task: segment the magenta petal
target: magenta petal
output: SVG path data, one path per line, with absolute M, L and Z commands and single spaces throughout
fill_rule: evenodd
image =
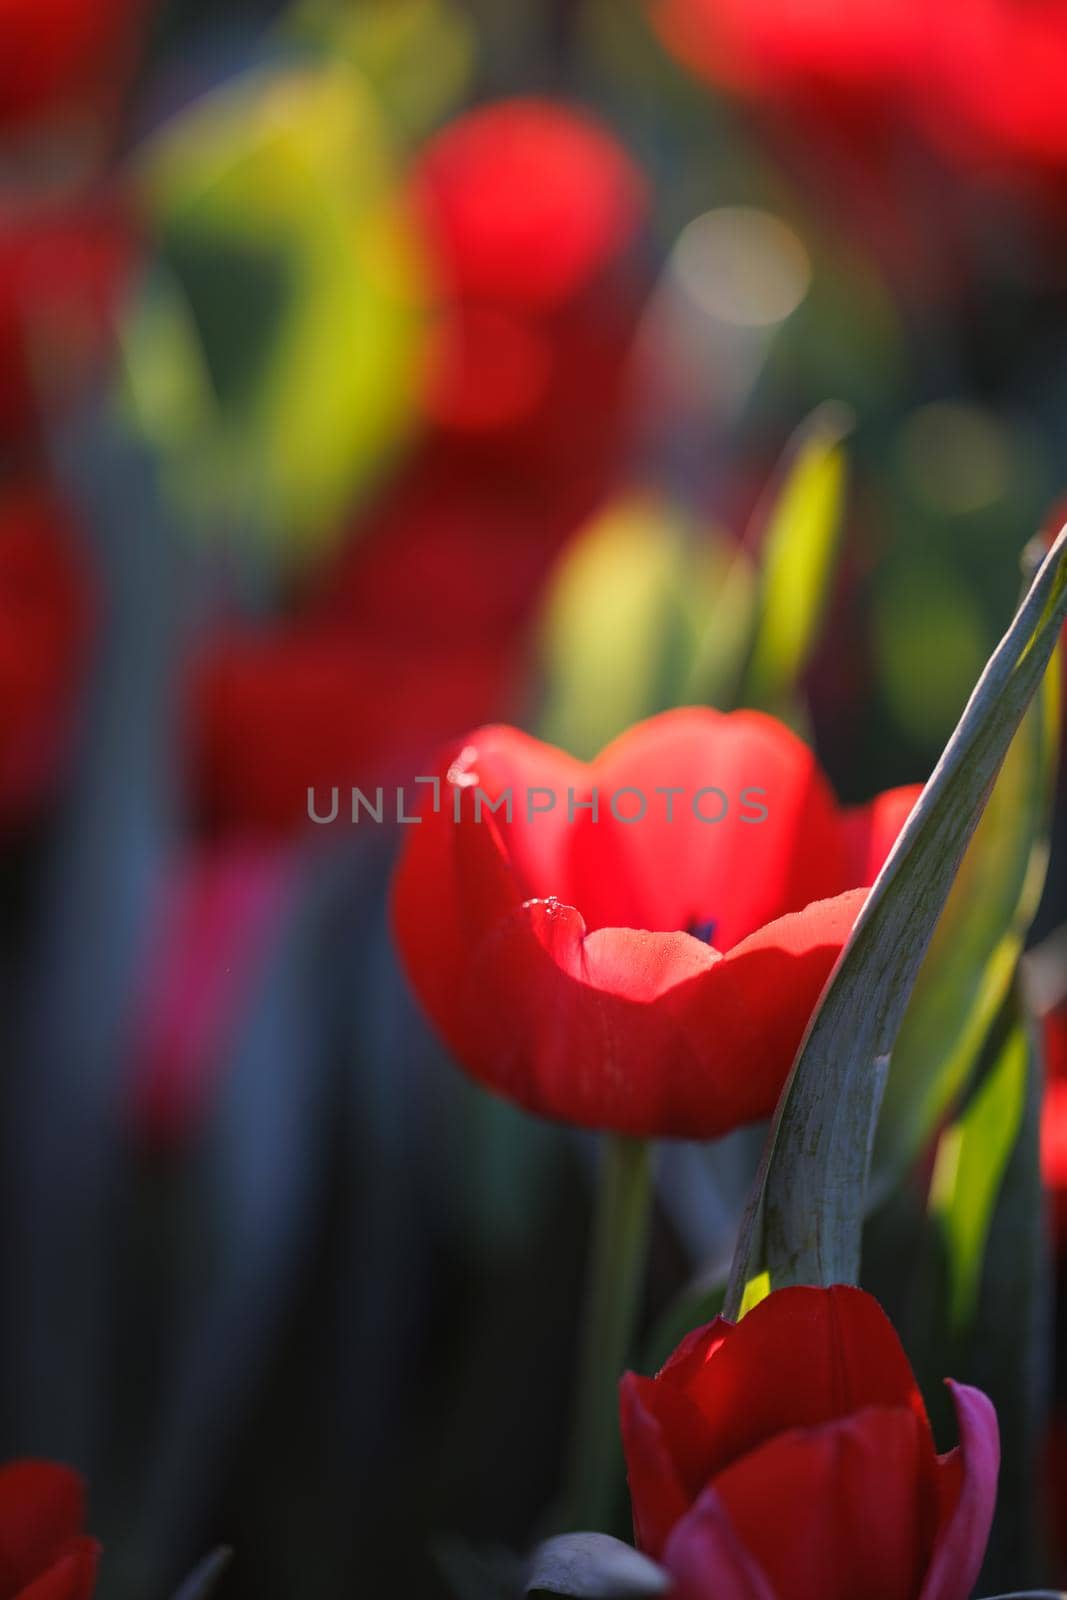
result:
M 933 1553 L 918 1600 L 968 1600 L 980 1571 L 994 1514 L 1000 1458 L 999 1433 L 995 1410 L 987 1397 L 978 1389 L 949 1381 L 957 1416 L 960 1439 L 959 1447 L 938 1461 L 940 1471 L 956 1476 L 953 1498 L 943 1512 Z
M 673 1579 L 670 1600 L 777 1600 L 764 1573 L 739 1540 L 716 1490 L 712 1487 L 707 1489 L 689 1512 L 675 1527 L 666 1545 L 663 1561 Z

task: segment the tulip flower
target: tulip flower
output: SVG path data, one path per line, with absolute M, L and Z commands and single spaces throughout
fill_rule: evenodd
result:
M 547 1117 L 630 1135 L 712 1138 L 771 1114 L 814 1006 L 918 791 L 896 789 L 857 811 L 841 811 L 811 752 L 785 726 L 759 713 L 686 709 L 663 714 L 626 732 L 588 765 L 506 726 L 481 729 L 448 753 L 409 833 L 394 883 L 393 917 L 401 955 L 418 999 L 459 1062 L 486 1086 Z
M 440 131 L 420 153 L 413 177 L 415 200 L 440 279 L 445 304 L 439 358 L 428 401 L 429 422 L 457 447 L 475 448 L 484 472 L 486 450 L 542 477 L 595 477 L 619 429 L 626 361 L 641 285 L 627 281 L 626 262 L 647 210 L 645 178 L 610 131 L 586 112 L 538 97 L 518 97 L 473 110 Z
M 1046 1066 L 1046 1081 L 1041 1120 L 1041 1160 L 1043 1180 L 1050 1192 L 1057 1242 L 1062 1247 L 1067 1240 L 1067 1003 L 1062 1003 L 1044 1018 L 1044 1031 Z
M 0 56 L 0 128 L 19 128 L 43 118 L 79 111 L 109 99 L 128 68 L 134 26 L 143 7 L 134 0 L 0 0 L 0 32 L 5 44 Z
M 79 1476 L 67 1468 L 44 1461 L 20 1460 L 0 1468 L 0 1600 L 89 1600 L 94 1591 L 100 1546 L 84 1534 L 85 1512 L 85 1487 Z
M 10 490 L 0 503 L 0 824 L 20 821 L 49 787 L 59 766 L 91 628 L 91 586 L 76 538 L 66 516 L 42 488 L 30 486 Z
M 894 1330 L 875 1300 L 855 1288 L 801 1288 L 775 1291 L 736 1325 L 721 1318 L 688 1336 L 654 1380 L 626 1374 L 621 1385 L 621 1421 L 638 1545 L 669 1569 L 674 1600 L 938 1600 L 968 1600 L 981 1566 L 993 1516 L 999 1460 L 998 1428 L 993 1406 L 979 1390 L 950 1383 L 959 1427 L 959 1447 L 939 1457 L 918 1387 Z
M 1025 164 L 1035 171 L 1058 172 L 1067 160 L 1067 104 L 1063 95 L 1067 74 L 1067 9 L 1058 2 L 1022 6 L 1015 0 L 958 0 L 931 10 L 931 26 L 935 30 L 941 91 L 931 110 L 943 110 L 935 124 L 956 152 L 976 157 L 979 167 L 991 159 Z
M 31 205 L 0 205 L 0 446 L 25 445 L 39 434 L 42 409 L 70 396 L 98 367 L 107 347 L 109 330 L 134 264 L 132 229 L 120 206 L 92 198 Z
M 295 616 L 267 624 L 225 623 L 204 641 L 192 666 L 188 696 L 192 778 L 199 813 L 214 828 L 286 836 L 308 825 L 307 792 L 403 782 L 422 769 L 428 754 L 482 719 L 508 714 L 519 701 L 525 630 L 555 554 L 578 515 L 568 484 L 547 486 L 532 504 L 500 477 L 454 466 L 446 448 L 428 449 L 373 510 L 306 592 Z
M 846 8 L 833 0 L 766 0 L 756 7 L 745 0 L 651 0 L 651 18 L 662 38 L 689 66 L 716 81 L 751 92 L 776 95 L 813 94 L 829 91 L 869 94 L 899 87 L 910 68 L 924 37 L 924 8 L 913 0 L 859 0 Z

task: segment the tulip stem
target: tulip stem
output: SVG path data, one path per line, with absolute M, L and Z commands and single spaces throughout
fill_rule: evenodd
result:
M 574 1402 L 574 1424 L 568 1470 L 565 1506 L 569 1528 L 611 1532 L 622 1486 L 622 1463 L 618 1416 L 618 1384 L 630 1355 L 633 1332 L 645 1282 L 652 1203 L 652 1147 L 648 1140 L 609 1135 L 604 1137 L 592 1230 L 583 1325 Z

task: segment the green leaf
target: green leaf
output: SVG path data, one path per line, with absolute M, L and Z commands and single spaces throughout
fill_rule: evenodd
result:
M 942 1230 L 948 1279 L 948 1314 L 951 1327 L 958 1331 L 974 1319 L 986 1246 L 996 1201 L 1022 1124 L 1030 1067 L 1030 1041 L 1024 1019 L 1016 1015 L 988 1073 L 978 1086 L 961 1116 L 940 1136 L 931 1184 L 930 1211 Z
M 545 698 L 539 725 L 542 736 L 580 756 L 591 756 L 632 723 L 691 697 L 699 658 L 699 698 L 714 697 L 719 680 L 735 679 L 747 642 L 753 585 L 750 565 L 731 540 L 713 534 L 698 534 L 668 502 L 649 496 L 633 496 L 608 507 L 572 544 L 553 578 L 540 631 Z
M 856 1282 L 871 1144 L 892 1050 L 920 966 L 967 847 L 1020 722 L 1043 677 L 1067 613 L 1067 530 L 1063 531 L 1044 562 L 1002 642 L 992 656 L 945 751 L 872 890 L 804 1038 L 779 1105 L 740 1236 L 727 1301 L 727 1314 L 738 1316 L 749 1281 L 769 1270 L 772 1284 Z
M 476 64 L 477 40 L 471 20 L 452 0 L 393 0 L 387 5 L 349 5 L 330 0 L 303 0 L 284 18 L 283 27 L 298 39 L 309 39 L 331 55 L 347 58 L 368 77 L 395 130 L 410 138 L 422 135 L 462 102 Z M 433 61 L 433 72 L 426 71 L 427 61 Z
M 917 1158 L 966 1085 L 1009 988 L 1044 887 L 1048 857 L 1048 831 L 1054 791 L 1059 703 L 1059 674 L 1053 665 L 1011 746 L 983 816 L 964 859 L 911 996 L 894 1050 L 875 1141 L 872 1174 L 872 1198 L 881 1199 Z
M 851 426 L 851 415 L 838 406 L 826 406 L 817 411 L 801 429 L 789 452 L 784 482 L 776 493 L 761 544 L 759 589 L 751 653 L 738 702 L 777 712 L 788 710 L 816 643 L 832 585 L 847 491 L 847 458 L 842 444 Z
M 334 534 L 353 497 L 369 487 L 414 426 L 426 352 L 427 300 L 424 265 L 376 105 L 359 74 L 344 63 L 248 73 L 185 109 L 150 142 L 142 159 L 140 178 L 144 206 L 161 245 L 159 259 L 127 316 L 122 338 L 128 396 L 135 422 L 160 452 L 171 495 L 208 526 L 253 528 L 287 562 L 314 552 Z
M 973 1313 L 966 1327 L 951 1327 L 938 1339 L 942 1350 L 954 1342 L 953 1369 L 957 1377 L 982 1389 L 994 1404 L 1001 1425 L 1001 1465 L 997 1512 L 984 1571 L 989 1586 L 1041 1576 L 1037 1503 L 1033 1492 L 1048 1413 L 1051 1255 L 1040 1166 L 1040 1124 L 1044 1073 L 1036 1039 L 1014 990 L 1005 1008 L 1009 1032 L 1023 1030 L 1026 1040 L 1026 1071 L 1021 1125 L 1002 1181 L 987 1236 Z

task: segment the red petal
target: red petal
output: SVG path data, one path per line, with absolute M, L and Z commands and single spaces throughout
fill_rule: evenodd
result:
M 583 766 L 561 753 L 511 729 L 490 727 L 475 732 L 446 758 L 441 768 L 440 808 L 434 812 L 432 789 L 425 788 L 420 823 L 408 827 L 406 846 L 393 880 L 392 915 L 397 940 L 410 980 L 431 1019 L 468 1069 L 492 1082 L 492 1063 L 481 1064 L 471 1038 L 482 1033 L 481 1012 L 497 1015 L 500 1007 L 493 993 L 471 988 L 471 973 L 477 951 L 487 939 L 530 895 L 554 891 L 539 884 L 559 885 L 562 878 L 560 838 L 566 823 L 566 788 L 582 781 Z M 526 819 L 526 789 L 528 785 L 549 787 L 563 798 L 553 811 Z M 475 804 L 479 788 L 494 802 L 511 787 L 515 797 L 512 824 L 485 808 L 477 821 Z M 461 821 L 456 822 L 453 806 L 458 794 Z
M 90 1538 L 79 1538 L 72 1543 L 52 1566 L 19 1594 L 16 1600 L 91 1600 L 95 1587 L 101 1547 Z
M 709 977 L 702 992 L 691 984 L 670 997 L 672 1008 L 684 1017 L 686 1029 L 701 1042 L 706 1076 L 704 1102 L 696 1113 L 702 1131 L 689 1137 L 710 1137 L 772 1114 L 812 1014 L 866 899 L 866 891 L 858 890 L 806 906 L 803 911 L 773 921 L 734 947 Z
M 702 1467 L 707 1454 L 706 1426 L 698 1410 L 680 1389 L 627 1372 L 620 1383 L 620 1424 L 633 1512 L 635 1540 L 639 1548 L 658 1559 L 672 1529 L 685 1514 L 702 1485 Z
M 723 951 L 774 918 L 857 885 L 846 876 L 837 806 L 811 751 L 784 726 L 757 712 L 723 714 L 702 707 L 663 714 L 634 727 L 609 746 L 593 764 L 589 780 L 599 791 L 599 816 L 580 812 L 570 840 L 574 900 L 591 928 L 610 926 L 672 931 L 712 923 L 711 944 Z M 609 802 L 618 789 L 636 788 L 647 799 L 648 811 L 639 823 L 619 822 Z M 667 797 L 655 791 L 673 785 L 685 790 L 673 800 L 673 821 L 667 821 Z M 694 812 L 694 797 L 703 789 L 722 791 L 704 795 L 699 803 L 705 816 L 723 820 L 702 822 Z M 619 796 L 618 811 L 624 816 L 637 811 L 636 796 Z M 745 804 L 741 796 L 746 789 L 760 791 Z
M 798 1287 L 779 1290 L 760 1303 L 736 1327 L 721 1319 L 704 1330 L 702 1338 L 682 1346 L 657 1381 L 682 1388 L 703 1414 L 708 1450 L 701 1470 L 706 1480 L 785 1429 L 826 1424 L 865 1407 L 906 1407 L 928 1429 L 925 1410 L 913 1373 L 893 1327 L 872 1295 L 839 1285 L 829 1289 Z
M 740 1542 L 716 1491 L 712 1488 L 705 1492 L 695 1506 L 673 1531 L 664 1554 L 664 1561 L 673 1579 L 672 1600 L 778 1600 L 766 1576 Z
M 404 962 L 421 1002 L 452 1050 L 474 1077 L 537 1113 L 574 1123 L 636 1134 L 708 1138 L 771 1114 L 817 1000 L 858 915 L 865 892 L 853 891 L 774 919 L 734 946 L 727 956 L 685 932 L 649 930 L 649 923 L 701 913 L 718 877 L 727 937 L 780 902 L 804 897 L 823 876 L 841 877 L 836 813 L 808 752 L 768 718 L 700 712 L 669 713 L 620 740 L 591 768 L 510 728 L 483 728 L 453 757 L 436 815 L 425 802 L 422 823 L 412 828 L 394 883 L 394 922 Z M 736 875 L 740 846 L 723 861 L 710 850 L 713 872 L 697 898 L 691 887 L 706 876 L 705 862 L 684 844 L 685 828 L 664 821 L 614 829 L 572 809 L 603 776 L 625 775 L 622 757 L 648 790 L 659 781 L 702 784 L 701 752 L 720 748 L 758 764 L 782 819 L 756 854 L 770 863 L 766 872 Z M 605 914 L 604 882 L 634 915 L 630 925 L 587 927 L 583 907 L 590 896 Z M 479 789 L 492 801 L 512 794 L 513 821 L 477 809 Z M 531 816 L 529 795 L 549 809 Z
M 942 1512 L 932 1557 L 918 1600 L 968 1600 L 981 1568 L 994 1515 L 1000 1455 L 997 1417 L 991 1402 L 980 1390 L 950 1382 L 960 1432 L 960 1445 L 937 1463 L 942 1494 Z
M 845 813 L 844 824 L 850 881 L 858 886 L 871 887 L 922 791 L 922 786 L 912 785 L 884 792 L 866 805 L 850 809 Z
M 929 1554 L 937 1501 L 932 1482 L 933 1448 L 928 1428 L 911 1410 L 870 1408 L 820 1427 L 786 1432 L 718 1474 L 714 1486 L 742 1546 L 757 1560 L 776 1594 L 835 1600 L 914 1600 Z
M 85 1511 L 85 1487 L 81 1476 L 66 1467 L 43 1461 L 23 1460 L 0 1469 L 0 1596 L 16 1595 L 32 1579 L 50 1565 L 68 1542 L 83 1531 Z

